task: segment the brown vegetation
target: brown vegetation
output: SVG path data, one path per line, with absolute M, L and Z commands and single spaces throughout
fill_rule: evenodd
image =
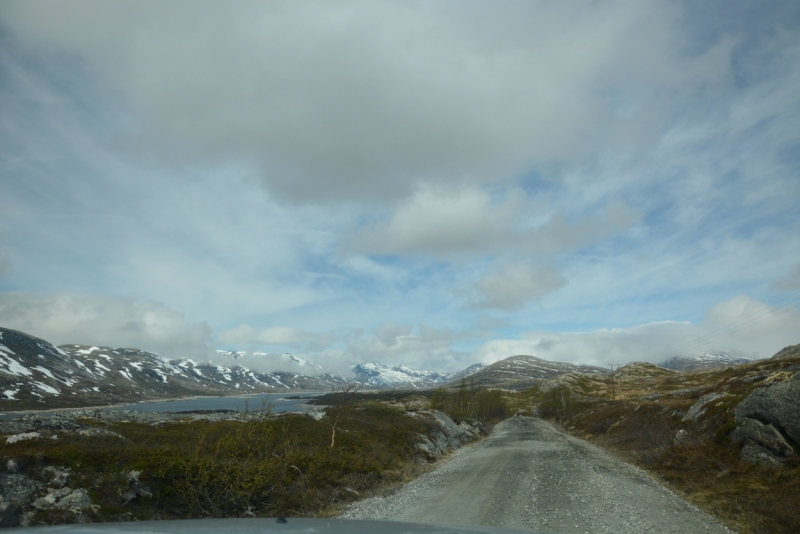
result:
M 729 435 L 735 426 L 734 409 L 754 388 L 790 377 L 800 360 L 796 359 L 765 360 L 741 366 L 688 373 L 676 373 L 644 364 L 624 369 L 615 377 L 616 400 L 611 400 L 610 377 L 578 377 L 566 378 L 528 390 L 514 399 L 514 407 L 528 409 L 535 403 L 540 415 L 561 424 L 567 431 L 604 447 L 626 460 L 648 470 L 687 499 L 708 511 L 738 531 L 745 533 L 800 532 L 800 461 L 795 456 L 778 469 L 744 463 L 740 458 L 741 447 L 730 440 Z M 727 394 L 708 405 L 706 411 L 695 421 L 684 418 L 686 411 L 703 395 L 711 392 Z

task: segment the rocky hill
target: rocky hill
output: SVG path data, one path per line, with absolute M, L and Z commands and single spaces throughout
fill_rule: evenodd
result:
M 700 369 L 708 369 L 733 366 L 752 362 L 754 360 L 748 357 L 742 352 L 730 350 L 708 350 L 689 356 L 674 357 L 662 363 L 662 367 L 679 371 L 688 371 Z
M 774 355 L 771 359 L 786 359 L 800 357 L 800 344 L 788 346 L 783 349 Z
M 602 376 L 609 374 L 611 370 L 593 366 L 577 365 L 567 363 L 544 360 L 533 356 L 516 355 L 486 366 L 467 376 L 468 380 L 478 385 L 511 389 L 524 389 L 537 384 L 543 380 L 571 373 L 584 374 Z M 449 383 L 453 385 L 463 377 L 459 377 Z

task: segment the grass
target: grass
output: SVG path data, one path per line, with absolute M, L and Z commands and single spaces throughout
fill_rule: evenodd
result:
M 406 415 L 403 410 L 372 401 L 329 408 L 327 416 L 320 421 L 301 415 L 253 417 L 249 422 L 224 421 L 211 423 L 202 421 L 153 425 L 134 423 L 111 424 L 107 428 L 126 437 L 86 437 L 64 433 L 58 440 L 44 439 L 24 441 L 4 446 L 3 461 L 14 460 L 23 474 L 47 483 L 46 466 L 71 468 L 69 487 L 88 489 L 98 509 L 86 512 L 91 521 L 113 521 L 202 517 L 291 516 L 323 516 L 332 514 L 344 504 L 403 482 L 427 469 L 416 448 L 420 434 L 429 434 L 432 423 Z M 152 490 L 153 497 L 140 497 L 126 506 L 121 495 L 128 487 L 128 473 L 132 470 L 141 471 L 140 480 Z M 71 514 L 59 511 L 44 511 L 34 517 L 33 524 L 59 523 L 76 519 Z M 335 444 L 331 446 L 334 420 L 336 425 Z

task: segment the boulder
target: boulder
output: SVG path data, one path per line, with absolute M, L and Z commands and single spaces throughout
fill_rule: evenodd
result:
M 789 456 L 794 456 L 795 452 L 792 447 L 778 430 L 770 424 L 764 424 L 757 420 L 748 418 L 742 418 L 735 429 L 731 432 L 730 437 L 734 442 L 745 444 L 749 441 L 756 444 L 781 458 L 785 458 Z
M 19 504 L 23 504 L 27 503 L 32 495 L 43 487 L 41 483 L 21 474 L 0 474 L 0 500 L 8 502 L 14 502 Z
M 58 509 L 71 511 L 75 513 L 79 513 L 93 507 L 92 502 L 86 489 L 73 489 L 67 487 L 59 489 L 54 489 L 48 488 L 49 493 L 45 496 L 35 500 L 31 505 L 36 509 L 42 510 L 49 509 Z
M 725 394 L 719 393 L 711 393 L 704 395 L 690 407 L 686 414 L 682 418 L 684 422 L 689 421 L 696 421 L 705 411 L 705 406 L 711 402 L 725 396 Z
M 417 444 L 417 448 L 431 458 L 439 458 L 449 451 L 460 447 L 464 444 L 473 441 L 481 435 L 481 425 L 477 422 L 470 424 L 465 421 L 457 424 L 447 415 L 440 411 L 432 410 L 426 411 L 412 412 L 408 415 L 429 419 L 436 423 L 435 428 L 428 437 L 419 433 L 420 440 Z
M 800 372 L 794 374 L 790 380 L 765 387 L 757 388 L 744 400 L 737 407 L 735 413 L 735 419 L 738 426 L 745 419 L 754 419 L 766 424 L 770 424 L 776 429 L 787 436 L 796 444 L 800 444 Z
M 777 468 L 782 466 L 782 462 L 772 452 L 765 448 L 758 445 L 751 440 L 747 440 L 742 449 L 741 456 L 742 461 L 749 463 L 758 464 L 767 467 Z
M 52 466 L 46 466 L 43 471 L 51 476 L 52 478 L 48 484 L 49 485 L 59 489 L 64 487 L 67 485 L 69 476 L 71 472 L 69 468 L 63 468 Z
M 6 444 L 11 444 L 26 440 L 33 439 L 41 438 L 42 437 L 41 433 L 37 432 L 29 432 L 17 434 L 10 436 L 6 439 Z
M 121 491 L 120 495 L 123 501 L 123 505 L 126 505 L 140 497 L 152 497 L 152 492 L 149 487 L 142 483 L 139 479 L 141 472 L 133 470 L 129 472 L 127 476 L 128 487 L 125 491 Z
M 16 503 L 8 502 L 0 502 L 0 528 L 17 527 L 20 523 L 19 519 L 20 509 Z

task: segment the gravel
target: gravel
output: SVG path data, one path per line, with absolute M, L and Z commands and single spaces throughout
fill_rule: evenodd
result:
M 424 475 L 388 496 L 368 499 L 356 503 L 342 514 L 341 518 L 428 522 L 439 524 L 488 526 L 565 533 L 731 533 L 712 517 L 686 502 L 639 469 L 623 462 L 598 447 L 558 431 L 542 419 L 519 416 L 497 424 L 491 436 L 475 445 L 457 451 L 437 469 Z

